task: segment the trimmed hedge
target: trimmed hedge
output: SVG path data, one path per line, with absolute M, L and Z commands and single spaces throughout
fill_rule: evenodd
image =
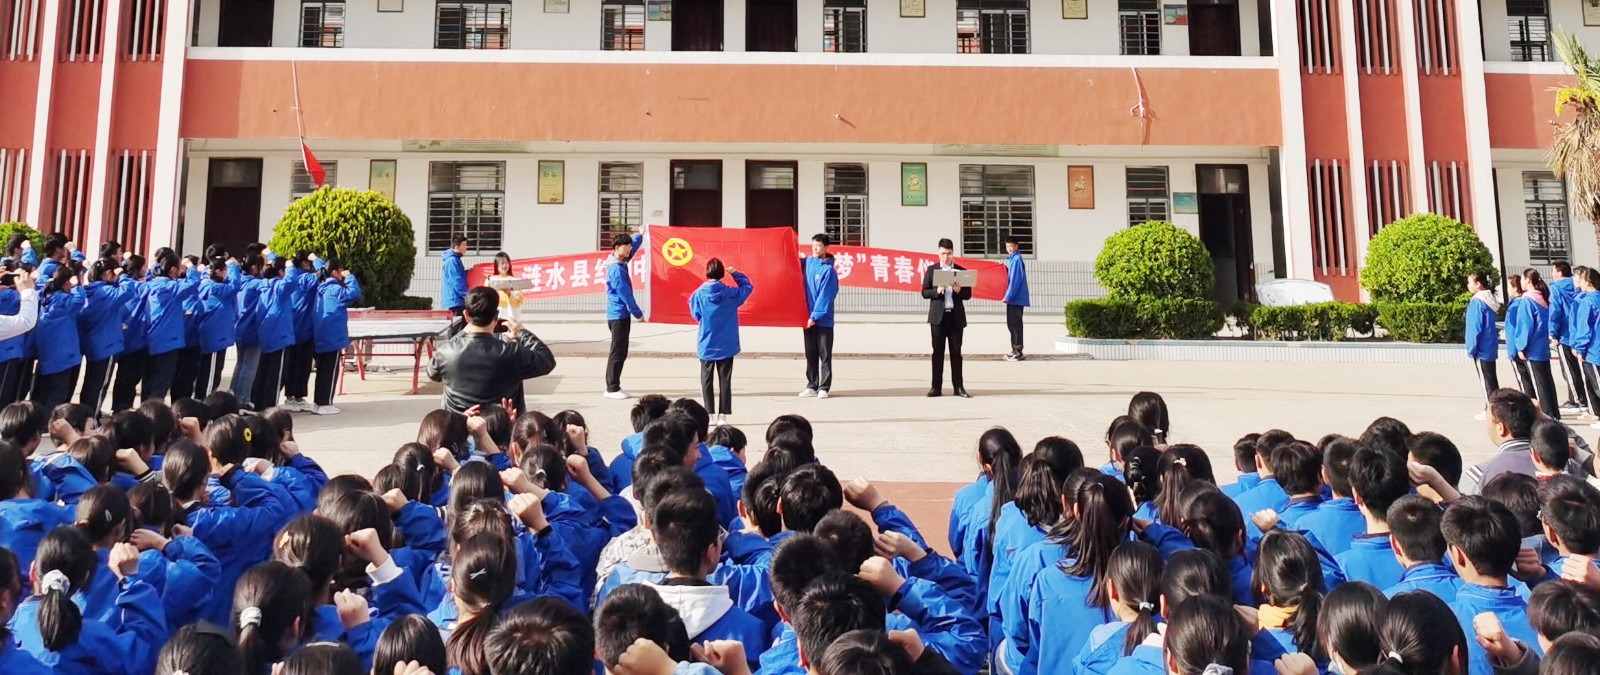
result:
M 1206 300 L 1211 298 L 1215 284 L 1214 266 L 1206 247 L 1197 237 L 1169 222 L 1151 221 L 1118 232 L 1107 238 L 1095 262 L 1095 279 L 1107 290 L 1110 297 L 1143 297 Z
M 1369 335 L 1373 333 L 1378 313 L 1376 308 L 1367 304 L 1328 302 L 1300 306 L 1272 307 L 1241 303 L 1233 308 L 1232 315 L 1252 339 L 1295 341 L 1344 341 L 1352 334 Z
M 1397 302 L 1376 304 L 1379 324 L 1387 330 L 1391 338 L 1399 341 L 1425 343 L 1443 343 L 1460 342 L 1464 337 L 1466 300 L 1448 303 Z
M 1468 298 L 1464 283 L 1468 273 L 1481 272 L 1494 276 L 1493 258 L 1472 227 L 1456 220 L 1433 214 L 1416 214 L 1390 224 L 1373 237 L 1369 246 L 1365 265 L 1360 274 L 1360 282 L 1376 303 L 1451 303 Z
M 379 192 L 325 186 L 289 205 L 274 230 L 268 247 L 284 256 L 308 250 L 327 258 L 338 258 L 360 279 L 363 292 L 362 302 L 383 310 L 396 307 L 410 283 L 416 256 L 413 225 L 407 216 Z
M 431 310 L 433 305 L 433 300 L 425 297 L 411 296 L 402 296 L 397 300 L 393 302 L 388 306 L 383 309 L 396 310 Z
M 1076 301 L 1064 305 L 1065 320 L 1068 331 L 1073 336 L 1094 339 L 1127 339 L 1144 338 L 1167 339 L 1200 339 L 1212 337 L 1222 326 L 1225 320 L 1219 305 L 1213 301 L 1178 298 L 1151 299 L 1108 298 Z

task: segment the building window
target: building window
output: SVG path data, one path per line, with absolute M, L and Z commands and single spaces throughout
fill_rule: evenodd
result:
M 1161 46 L 1162 17 L 1158 0 L 1119 0 L 1119 10 L 1118 15 L 1120 33 L 1121 55 L 1159 55 Z
M 867 9 L 865 0 L 827 0 L 824 10 L 824 47 L 822 51 L 840 53 L 867 53 Z
M 851 246 L 867 246 L 868 203 L 867 168 L 865 164 L 841 164 L 825 164 L 824 209 L 825 225 L 824 230 L 836 244 Z
M 959 0 L 957 12 L 958 53 L 978 53 L 1029 54 L 1029 12 L 1027 0 Z
M 1027 256 L 1033 254 L 1034 232 L 1034 168 L 1030 166 L 1002 165 L 960 165 L 960 183 L 962 222 L 961 254 L 968 256 L 1005 256 L 1004 243 L 1007 236 L 1020 239 L 1019 248 Z
M 307 170 L 303 160 L 295 160 L 292 165 L 291 180 L 291 202 L 295 201 L 312 193 L 318 188 Z M 337 187 L 338 161 L 318 161 L 325 172 L 324 185 Z
M 1512 61 L 1549 61 L 1551 57 L 1549 41 L 1549 32 L 1550 24 L 1548 0 L 1507 0 L 1508 26 Z
M 1570 260 L 1570 232 L 1565 183 L 1549 172 L 1523 172 L 1524 202 L 1531 264 L 1548 265 L 1558 260 Z
M 1137 167 L 1131 166 L 1126 168 L 1128 223 L 1130 227 L 1150 221 L 1168 221 L 1170 217 L 1170 199 L 1167 167 Z
M 459 234 L 467 238 L 470 252 L 489 253 L 497 251 L 502 247 L 504 216 L 506 163 L 502 162 L 430 162 L 427 249 L 430 253 L 448 249 L 452 236 Z
M 345 22 L 345 5 L 344 1 L 319 0 L 301 2 L 301 23 L 300 46 L 306 48 L 336 48 L 343 47 L 343 30 Z
M 645 49 L 645 8 L 643 0 L 606 0 L 602 5 L 602 50 L 615 51 L 641 51 Z
M 511 3 L 507 1 L 472 2 L 447 1 L 437 4 L 435 49 L 507 49 L 509 41 Z
M 601 163 L 599 181 L 599 250 L 610 250 L 612 239 L 618 234 L 631 234 L 642 224 L 643 176 L 643 165 L 639 163 Z

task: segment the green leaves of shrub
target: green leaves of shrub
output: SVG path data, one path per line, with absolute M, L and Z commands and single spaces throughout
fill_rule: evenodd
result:
M 310 195 L 297 200 L 288 207 L 274 230 L 268 246 L 281 255 L 290 255 L 302 250 L 314 252 L 326 258 L 338 257 L 357 275 L 362 284 L 363 301 L 382 309 L 396 308 L 403 303 L 403 295 L 411 280 L 416 254 L 414 230 L 410 219 L 379 192 L 325 186 Z
M 17 222 L 0 223 L 0 247 L 15 234 L 20 233 L 26 234 L 32 243 L 34 250 L 41 255 L 44 241 L 44 235 L 25 223 Z
M 1371 335 L 1378 312 L 1372 305 L 1337 302 L 1328 302 L 1300 306 L 1272 307 L 1241 303 L 1232 310 L 1235 320 L 1255 339 L 1294 341 L 1312 340 L 1321 341 L 1340 341 L 1348 339 L 1352 332 L 1358 335 Z
M 1493 258 L 1471 226 L 1449 218 L 1433 214 L 1417 214 L 1392 223 L 1379 232 L 1370 242 L 1365 266 L 1360 273 L 1360 281 L 1376 303 L 1451 303 L 1467 297 L 1463 280 L 1472 272 L 1493 272 Z
M 1212 337 L 1223 326 L 1224 318 L 1219 306 L 1214 301 L 1180 298 L 1146 299 L 1108 298 L 1074 301 L 1065 306 L 1066 325 L 1070 336 L 1092 339 L 1199 339 Z
M 1377 303 L 1378 321 L 1389 333 L 1392 338 L 1399 341 L 1425 343 L 1449 343 L 1461 341 L 1464 336 L 1466 299 L 1451 303 L 1431 303 L 1411 302 Z
M 1198 238 L 1168 222 L 1150 221 L 1119 232 L 1107 238 L 1095 262 L 1095 278 L 1108 292 L 1111 297 L 1130 297 L 1178 298 L 1210 300 L 1215 286 L 1215 270 L 1208 251 Z

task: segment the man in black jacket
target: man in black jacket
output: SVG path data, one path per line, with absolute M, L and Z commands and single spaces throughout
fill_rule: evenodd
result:
M 972 289 L 956 285 L 936 287 L 933 280 L 935 272 L 940 270 L 949 271 L 966 269 L 954 263 L 953 243 L 948 237 L 938 241 L 939 263 L 929 266 L 924 273 L 922 296 L 930 301 L 928 317 L 933 345 L 932 364 L 932 383 L 927 397 L 942 396 L 944 354 L 948 343 L 952 385 L 956 396 L 971 398 L 964 387 L 961 347 L 966 323 L 964 301 L 972 298 Z
M 499 296 L 492 288 L 480 287 L 470 290 L 465 299 L 465 322 L 454 322 L 446 332 L 445 339 L 438 344 L 427 371 L 430 380 L 444 382 L 443 405 L 453 411 L 462 412 L 476 405 L 501 402 L 509 398 L 518 413 L 525 409 L 523 381 L 550 373 L 555 367 L 555 357 L 546 345 L 514 320 L 500 321 L 498 315 Z

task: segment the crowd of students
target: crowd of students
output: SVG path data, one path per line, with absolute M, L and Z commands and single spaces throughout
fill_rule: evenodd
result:
M 64 234 L 51 234 L 37 252 L 27 236 L 19 233 L 6 242 L 0 262 L 0 315 L 13 316 L 36 304 L 37 320 L 27 334 L 0 341 L 0 405 L 28 399 L 49 410 L 74 398 L 92 412 L 128 410 L 138 402 L 203 398 L 216 390 L 231 389 L 249 410 L 275 407 L 281 389 L 287 411 L 338 414 L 332 400 L 341 366 L 339 355 L 349 345 L 347 311 L 361 295 L 359 281 L 336 259 L 325 259 L 307 251 L 280 258 L 258 242 L 237 253 L 211 245 L 203 257 L 183 256 L 169 248 L 158 248 L 148 260 L 112 241 L 100 246 L 96 259 L 87 259 Z M 231 383 L 221 382 L 229 348 L 234 351 Z M 316 375 L 314 394 L 308 391 L 314 364 Z
M 1520 392 L 1499 389 L 1486 407 L 1493 458 L 1468 468 L 1451 440 L 1383 417 L 1355 438 L 1331 433 L 1313 444 L 1278 429 L 1248 434 L 1232 448 L 1239 481 L 1220 486 L 1204 449 L 1174 442 L 1165 401 L 1152 393 L 1137 394 L 1103 439 L 1110 461 L 1095 469 L 1073 440 L 1045 437 L 1029 452 L 1004 428 L 989 429 L 976 442 L 980 479 L 956 493 L 949 520 L 950 558 L 935 551 L 911 519 L 864 479 L 841 481 L 825 464 L 809 421 L 787 414 L 768 425 L 758 463 L 743 431 L 721 425 L 696 400 L 645 396 L 630 411 L 633 433 L 608 462 L 576 410 L 551 416 L 494 405 L 426 414 L 415 438 L 369 476 L 328 476 L 294 439 L 294 417 L 281 407 L 243 416 L 239 399 L 228 392 L 166 404 L 156 399 L 100 422 L 86 405 L 15 403 L 0 409 L 0 622 L 0 673 L 260 674 L 646 675 L 1056 673 L 1217 675 L 1591 673 L 1600 651 L 1600 492 L 1589 481 L 1594 454 Z

